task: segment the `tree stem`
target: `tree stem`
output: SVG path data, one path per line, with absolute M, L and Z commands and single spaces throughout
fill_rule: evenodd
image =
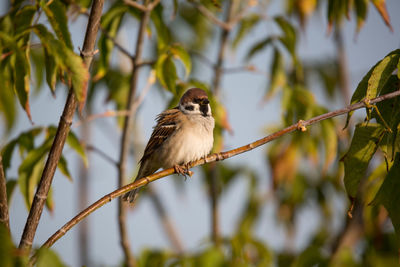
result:
M 134 115 L 134 103 L 137 87 L 138 74 L 139 72 L 138 64 L 141 60 L 143 48 L 145 30 L 149 20 L 151 9 L 145 9 L 142 13 L 136 44 L 135 53 L 132 63 L 132 72 L 130 82 L 130 89 L 126 109 L 130 111 L 124 119 L 120 150 L 120 153 L 118 169 L 118 184 L 120 188 L 127 183 L 126 174 L 126 164 L 129 152 L 130 144 L 130 138 L 132 126 L 132 118 Z M 120 237 L 120 243 L 124 253 L 127 266 L 131 267 L 136 266 L 135 260 L 131 252 L 126 224 L 126 206 L 122 199 L 120 199 L 118 205 L 118 221 Z
M 9 209 L 7 201 L 7 200 L 6 179 L 3 167 L 2 158 L 1 153 L 0 156 L 0 223 L 5 225 L 8 230 L 9 230 Z
M 61 156 L 64 145 L 69 132 L 75 110 L 77 106 L 77 102 L 72 88 L 70 88 L 66 103 L 58 126 L 56 134 L 45 165 L 37 190 L 35 194 L 20 242 L 19 247 L 29 253 L 33 242 L 36 231 L 47 197 L 54 175 L 58 163 Z M 86 66 L 89 67 L 92 60 L 97 33 L 99 28 L 102 11 L 104 0 L 94 0 L 90 14 L 81 56 L 82 56 Z

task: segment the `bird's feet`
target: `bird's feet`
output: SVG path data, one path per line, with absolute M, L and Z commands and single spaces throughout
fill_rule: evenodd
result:
M 174 165 L 175 172 L 179 175 L 183 175 L 185 177 L 185 181 L 187 177 L 187 174 L 190 178 L 193 174 L 193 172 L 188 169 L 190 169 L 190 165 L 191 164 L 187 163 L 182 166 L 183 165 Z

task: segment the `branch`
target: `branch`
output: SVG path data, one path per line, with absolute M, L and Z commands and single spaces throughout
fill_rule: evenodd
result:
M 36 231 L 47 197 L 54 175 L 58 163 L 72 122 L 73 116 L 77 106 L 77 102 L 72 88 L 70 88 L 66 103 L 57 130 L 52 146 L 49 152 L 47 160 L 36 192 L 32 204 L 18 248 L 26 250 L 29 253 L 33 242 Z M 94 0 L 89 18 L 81 56 L 86 66 L 89 67 L 91 63 L 97 34 L 99 28 L 104 0 Z
M 6 180 L 3 168 L 2 157 L 0 153 L 0 223 L 5 225 L 8 230 L 9 230 L 9 216 L 7 199 Z
M 211 236 L 214 244 L 219 245 L 219 231 L 219 222 L 218 199 L 218 187 L 217 170 L 215 164 L 212 164 L 210 170 L 210 190 L 211 220 Z M 212 86 L 212 91 L 218 100 L 220 93 L 220 85 L 223 73 L 223 67 L 225 55 L 226 47 L 227 49 L 228 39 L 231 28 L 223 28 L 221 34 L 221 39 L 218 50 L 217 61 L 214 67 L 215 73 Z M 235 4 L 229 0 L 226 15 L 225 22 L 229 23 L 234 13 L 235 8 Z
M 124 116 L 128 116 L 131 112 L 132 114 L 132 109 L 134 114 L 135 113 L 137 109 L 143 101 L 146 95 L 149 91 L 156 80 L 154 71 L 151 71 L 151 72 L 146 84 L 138 98 L 134 100 L 133 106 L 131 110 L 108 110 L 104 112 L 90 115 L 83 119 L 74 123 L 71 128 L 75 128 L 81 126 L 82 124 L 90 122 L 99 118 L 113 117 Z
M 86 145 L 86 149 L 89 151 L 95 152 L 96 153 L 111 164 L 115 166 L 118 166 L 118 162 L 115 160 L 110 156 L 109 155 L 98 148 L 92 145 Z
M 129 53 L 129 51 L 122 46 L 114 37 L 109 34 L 109 32 L 100 25 L 100 29 L 101 31 L 104 35 L 107 38 L 111 41 L 112 41 L 115 47 L 120 50 L 121 54 L 122 53 L 133 60 L 133 56 Z M 86 9 L 82 10 L 79 11 L 79 12 L 84 15 L 89 16 L 89 12 L 86 11 Z M 79 9 L 81 9 L 81 7 L 77 4 L 74 5 Z
M 149 195 L 150 199 L 153 203 L 162 223 L 165 230 L 170 240 L 171 244 L 175 249 L 178 253 L 182 253 L 184 249 L 183 248 L 182 242 L 175 228 L 170 219 L 160 198 L 157 192 L 153 186 L 149 186 L 147 191 Z
M 150 12 L 159 4 L 160 0 L 156 0 L 146 6 L 138 3 L 138 2 L 130 0 L 124 0 L 124 3 L 128 5 L 138 9 L 142 11 L 143 12 Z
M 80 266 L 88 266 L 90 263 L 89 257 L 90 247 L 90 240 L 89 223 L 86 219 L 78 228 L 78 238 L 76 242 L 76 250 L 78 253 Z M 77 206 L 78 210 L 84 209 L 89 203 L 89 170 L 87 166 L 86 167 L 80 158 L 77 163 L 78 167 L 78 171 L 80 179 L 78 181 L 77 202 L 78 202 Z M 81 129 L 81 139 L 86 146 L 87 142 L 91 139 L 91 133 L 90 128 L 88 124 L 84 124 Z M 88 154 L 88 161 L 90 162 Z
M 335 43 L 338 62 L 339 76 L 339 84 L 343 99 L 345 103 L 349 103 L 351 98 L 350 95 L 350 84 L 349 80 L 350 80 L 348 68 L 347 59 L 342 31 L 339 27 L 335 27 L 334 39 Z
M 217 25 L 223 29 L 229 31 L 232 27 L 232 25 L 223 21 L 222 21 L 219 19 L 210 11 L 205 7 L 199 3 L 193 1 L 189 1 L 201 14 L 207 18 L 213 23 Z
M 120 187 L 126 184 L 126 162 L 129 154 L 130 138 L 132 126 L 132 120 L 137 109 L 137 105 L 134 105 L 139 71 L 138 64 L 141 60 L 143 50 L 143 46 L 146 28 L 149 20 L 151 11 L 155 7 L 149 4 L 144 8 L 141 18 L 136 42 L 135 55 L 133 61 L 132 72 L 130 82 L 130 87 L 128 99 L 126 106 L 126 109 L 130 111 L 124 119 L 124 121 L 120 149 L 119 163 L 118 168 L 118 185 Z M 127 231 L 126 222 L 126 207 L 121 198 L 118 204 L 118 221 L 120 237 L 120 243 L 125 256 L 127 266 L 131 267 L 136 266 L 134 257 L 131 252 Z M 158 3 L 157 0 L 153 3 Z
M 329 119 L 367 106 L 365 102 L 362 101 L 343 108 L 317 116 L 305 121 L 301 121 L 256 141 L 238 148 L 224 152 L 217 153 L 209 155 L 207 157 L 190 163 L 190 168 L 200 165 L 226 159 L 252 150 L 258 147 L 266 144 L 284 135 L 299 129 L 305 129 L 299 126 L 305 127 L 314 124 L 323 120 Z M 51 236 L 42 246 L 47 247 L 51 246 L 77 224 L 93 212 L 107 203 L 131 190 L 141 187 L 162 178 L 175 173 L 175 168 L 169 168 L 140 179 L 132 183 L 122 187 L 104 196 L 77 215 Z M 400 90 L 380 96 L 369 101 L 369 104 L 374 104 L 389 99 L 400 96 Z

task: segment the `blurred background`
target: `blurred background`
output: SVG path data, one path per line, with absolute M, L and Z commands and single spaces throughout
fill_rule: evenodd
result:
M 297 121 L 348 105 L 357 84 L 373 65 L 391 51 L 399 48 L 400 1 L 387 0 L 386 5 L 393 31 L 387 26 L 375 7 L 370 3 L 365 22 L 359 30 L 356 16 L 351 12 L 348 17 L 334 18 L 330 25 L 328 18 L 328 1 L 309 1 L 310 11 L 299 12 L 298 1 L 270 1 L 223 1 L 198 1 L 220 20 L 224 21 L 231 5 L 236 6 L 235 14 L 244 13 L 228 34 L 219 85 L 215 84 L 216 68 L 210 65 L 217 63 L 224 30 L 201 14 L 195 2 L 178 1 L 176 12 L 174 1 L 162 1 L 162 17 L 170 35 L 169 43 L 180 43 L 190 56 L 192 68 L 190 75 L 186 76 L 187 66 L 176 61 L 177 80 L 175 91 L 162 84 L 158 75 L 156 83 L 148 83 L 155 62 L 161 56 L 157 46 L 162 42 L 155 17 L 145 35 L 143 58 L 151 62 L 139 69 L 136 95 L 143 98 L 135 114 L 127 163 L 128 179 L 134 178 L 142 152 L 155 124 L 155 116 L 175 103 L 184 90 L 193 86 L 205 88 L 213 98 L 214 115 L 218 117 L 215 151 L 224 151 L 250 143 Z M 151 253 L 168 257 L 182 251 L 187 255 L 199 255 L 216 246 L 229 244 L 232 251 L 240 244 L 248 243 L 257 248 L 255 253 L 249 247 L 246 258 L 258 257 L 279 265 L 292 262 L 301 256 L 326 261 L 338 253 L 343 253 L 343 263 L 360 264 L 366 260 L 370 262 L 397 262 L 397 252 L 391 222 L 381 221 L 381 245 L 376 244 L 377 230 L 365 219 L 378 218 L 381 210 L 365 211 L 363 206 L 360 216 L 355 216 L 351 227 L 347 217 L 349 202 L 343 187 L 343 167 L 339 160 L 348 147 L 352 129 L 344 131 L 344 116 L 310 127 L 308 132 L 291 134 L 269 144 L 210 166 L 193 168 L 194 176 L 187 179 L 173 175 L 153 183 L 152 192 L 143 189 L 134 208 L 128 208 L 126 221 L 131 248 L 136 258 L 143 259 Z M 57 170 L 52 186 L 53 210 L 45 209 L 33 245 L 38 246 L 82 209 L 118 187 L 118 169 L 115 164 L 119 159 L 123 116 L 106 115 L 107 111 L 124 110 L 132 67 L 131 60 L 115 46 L 109 52 L 108 67 L 101 64 L 101 40 L 107 38 L 99 32 L 99 50 L 91 72 L 95 82 L 91 82 L 89 96 L 83 118 L 75 117 L 72 130 L 87 147 L 88 167 L 82 167 L 82 159 L 68 146 L 63 149 L 73 181 Z M 123 262 L 117 219 L 118 201 L 114 200 L 89 216 L 82 231 L 76 226 L 52 247 L 67 265 L 116 266 Z M 14 126 L 10 130 L 1 116 L 0 124 L 0 147 L 33 127 L 57 125 L 66 99 L 67 91 L 65 84 L 58 83 L 53 97 L 45 81 L 36 89 L 32 86 L 30 103 L 33 125 L 17 102 Z M 101 24 L 127 52 L 134 56 L 139 23 L 135 12 L 126 12 L 120 21 Z M 75 53 L 82 45 L 88 17 L 76 10 L 89 4 L 72 1 L 68 11 L 68 23 Z M 10 222 L 13 239 L 18 245 L 28 213 L 24 198 L 17 188 L 12 196 L 10 210 Z M 150 195 L 156 195 L 161 202 L 173 230 L 167 231 Z M 21 159 L 15 152 L 6 178 L 17 177 Z M 212 187 L 216 190 L 217 219 L 213 214 Z M 117 1 L 106 1 L 103 14 L 117 5 Z M 2 16 L 9 10 L 9 4 L 3 0 L 0 7 Z M 279 43 L 279 35 L 289 39 L 290 44 Z M 360 121 L 364 113 L 359 111 L 353 121 Z M 354 236 L 343 238 L 352 226 Z M 48 24 L 47 17 L 41 16 L 39 23 Z M 289 95 L 288 88 L 298 88 Z M 293 28 L 295 36 L 289 37 Z M 88 185 L 81 185 L 84 178 Z

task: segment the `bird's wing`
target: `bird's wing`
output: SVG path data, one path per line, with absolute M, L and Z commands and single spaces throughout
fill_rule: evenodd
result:
M 155 126 L 149 141 L 146 146 L 143 156 L 140 161 L 142 163 L 151 156 L 156 149 L 159 148 L 166 139 L 173 134 L 177 127 L 178 117 L 180 115 L 180 111 L 177 107 L 172 109 L 167 110 L 157 116 L 157 125 Z

